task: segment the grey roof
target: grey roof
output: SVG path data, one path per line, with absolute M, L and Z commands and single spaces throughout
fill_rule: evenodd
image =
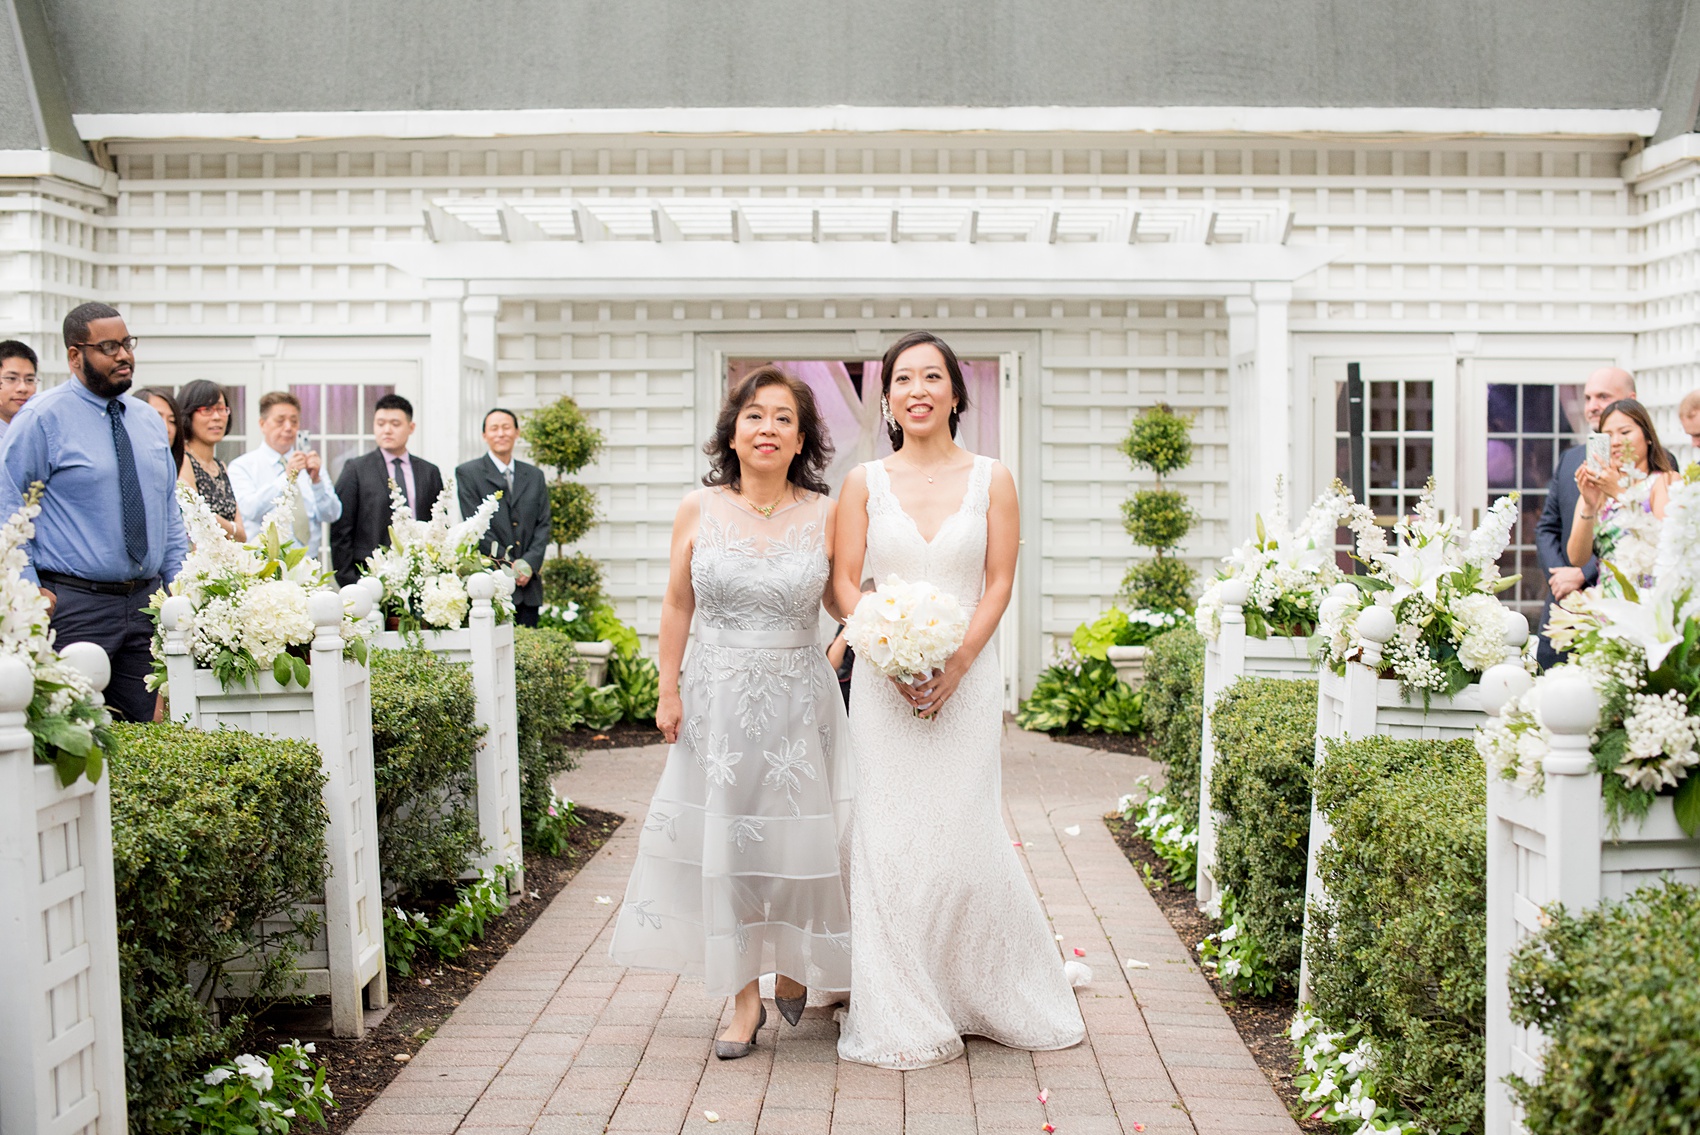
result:
M 53 150 L 79 158 L 88 156 L 74 126 L 62 76 L 40 0 L 0 0 L 0 149 Z
M 43 3 L 75 112 L 475 109 L 701 106 L 1360 106 L 1639 108 L 1660 106 L 1687 0 L 835 0 L 236 0 L 14 0 Z

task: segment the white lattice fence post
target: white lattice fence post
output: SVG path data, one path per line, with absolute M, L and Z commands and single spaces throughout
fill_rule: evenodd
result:
M 1248 585 L 1241 579 L 1228 579 L 1220 585 L 1220 630 L 1215 640 L 1206 644 L 1205 653 L 1199 782 L 1199 827 L 1196 899 L 1199 910 L 1213 910 L 1220 897 L 1215 878 L 1218 818 L 1211 805 L 1211 785 L 1216 753 L 1213 730 L 1215 701 L 1245 672 L 1246 632 L 1243 607 L 1249 595 Z
M 34 671 L 19 659 L 0 659 L 0 1130 L 56 1135 L 125 1135 L 127 1128 L 109 774 L 92 784 L 85 778 L 61 787 L 54 767 L 36 764 L 25 712 L 33 694 Z M 84 673 L 99 695 L 111 675 L 106 654 L 91 644 L 77 644 L 61 652 L 64 660 Z
M 1337 722 L 1325 719 L 1325 695 L 1319 690 L 1319 717 L 1313 778 L 1320 776 L 1326 758 L 1327 742 L 1334 739 L 1353 739 L 1371 736 L 1376 730 L 1378 685 L 1384 647 L 1396 631 L 1396 621 L 1391 609 L 1373 606 L 1363 610 L 1358 617 L 1357 634 L 1364 644 L 1362 660 L 1346 664 Z M 1308 941 L 1313 904 L 1327 903 L 1327 895 L 1318 873 L 1318 853 L 1331 835 L 1331 825 L 1317 806 L 1313 787 L 1305 893 L 1304 934 Z M 1302 950 L 1299 983 L 1299 1000 L 1302 1005 L 1310 1000 L 1308 948 Z
M 483 871 L 505 864 L 515 869 L 509 880 L 509 893 L 518 893 L 524 886 L 518 751 L 514 640 L 513 624 L 497 624 L 493 604 L 496 582 L 488 573 L 477 572 L 466 580 L 471 603 L 468 627 L 478 721 L 487 729 L 476 758 L 478 828 L 486 849 L 478 863 Z
M 325 917 L 330 969 L 333 1032 L 339 1036 L 361 1036 L 364 1026 L 360 993 L 366 988 L 371 1009 L 387 1005 L 371 720 L 370 685 L 365 668 L 345 660 L 342 634 L 344 598 L 336 592 L 317 592 L 309 597 L 309 613 L 317 627 L 312 649 L 314 732 L 326 778 L 323 795 L 332 819 L 326 834 L 330 868 L 325 887 Z

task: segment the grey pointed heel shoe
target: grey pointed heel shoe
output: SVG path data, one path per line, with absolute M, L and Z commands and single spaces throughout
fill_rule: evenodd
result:
M 789 1024 L 794 1027 L 798 1025 L 806 1005 L 806 989 L 804 995 L 796 998 L 783 998 L 775 995 L 774 1000 L 778 1011 L 783 1019 Z
M 721 1060 L 733 1060 L 747 1056 L 757 1044 L 757 1036 L 761 1028 L 765 1027 L 767 1015 L 763 1004 L 757 1025 L 748 1042 L 725 1041 L 717 1039 L 714 1046 L 716 1057 Z

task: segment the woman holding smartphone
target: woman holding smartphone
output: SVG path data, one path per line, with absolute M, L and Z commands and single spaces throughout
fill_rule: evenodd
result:
M 1605 596 L 1622 597 L 1619 575 L 1638 589 L 1653 585 L 1653 569 L 1670 483 L 1676 472 L 1670 457 L 1659 443 L 1648 411 L 1635 399 L 1621 399 L 1607 406 L 1600 417 L 1600 432 L 1607 440 L 1610 455 L 1600 461 L 1591 438 L 1589 457 L 1577 471 L 1576 481 L 1580 494 L 1567 550 L 1572 565 L 1581 566 L 1596 554 L 1603 565 L 1599 586 Z

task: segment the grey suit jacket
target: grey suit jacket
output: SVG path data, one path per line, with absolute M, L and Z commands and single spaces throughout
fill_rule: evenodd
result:
M 514 488 L 510 496 L 504 479 L 487 454 L 457 467 L 455 475 L 462 516 L 471 516 L 486 497 L 499 491 L 503 493 L 482 544 L 482 550 L 500 564 L 523 558 L 534 572 L 529 582 L 514 594 L 516 604 L 535 605 L 542 602 L 541 568 L 551 537 L 551 507 L 548 486 L 540 468 L 525 462 L 514 461 Z
M 1576 472 L 1586 458 L 1586 446 L 1574 446 L 1561 454 L 1536 530 L 1537 553 L 1541 569 L 1546 572 L 1556 567 L 1571 566 L 1567 551 L 1579 492 L 1575 482 Z M 1538 650 L 1542 665 L 1554 665 L 1559 658 L 1543 636 Z M 1585 586 L 1591 586 L 1598 581 L 1598 561 L 1591 558 L 1583 568 Z M 1548 621 L 1553 600 L 1549 592 L 1538 629 L 1543 629 Z

